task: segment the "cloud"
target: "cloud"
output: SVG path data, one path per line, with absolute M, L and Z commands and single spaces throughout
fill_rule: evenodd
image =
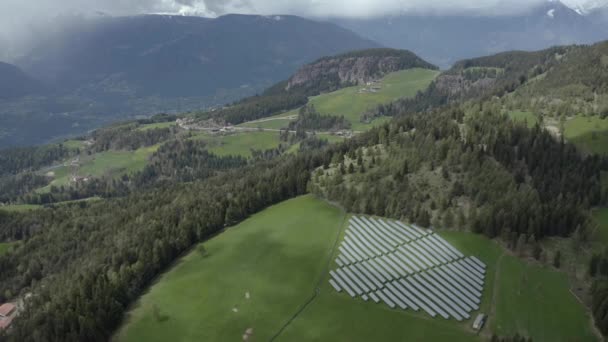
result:
M 256 14 L 290 14 L 316 18 L 337 17 L 370 17 L 410 12 L 428 12 L 438 14 L 454 13 L 461 14 L 503 15 L 524 11 L 532 6 L 551 0 L 59 0 L 0 0 L 0 59 L 11 54 L 42 30 L 57 24 L 58 19 L 70 14 L 89 15 L 102 13 L 117 16 L 158 13 L 206 16 L 213 17 L 229 13 Z M 606 0 L 563 0 L 572 6 L 588 1 L 608 1 Z

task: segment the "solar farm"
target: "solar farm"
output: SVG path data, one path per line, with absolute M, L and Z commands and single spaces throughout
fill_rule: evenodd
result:
M 330 272 L 330 284 L 338 292 L 344 291 L 354 298 L 359 297 L 366 301 L 382 302 L 392 308 L 410 309 L 416 311 L 422 310 L 432 317 L 438 316 L 459 321 L 469 319 L 472 312 L 479 309 L 485 279 L 486 265 L 474 256 L 465 256 L 441 237 L 429 230 L 422 229 L 414 225 L 407 225 L 399 221 L 394 221 L 352 216 L 344 238 L 339 247 L 339 255 L 335 261 L 338 267 Z

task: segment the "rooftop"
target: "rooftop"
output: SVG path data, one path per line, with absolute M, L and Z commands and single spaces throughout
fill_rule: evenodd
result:
M 16 308 L 14 304 L 10 303 L 5 303 L 0 306 L 0 317 L 8 317 L 15 309 Z

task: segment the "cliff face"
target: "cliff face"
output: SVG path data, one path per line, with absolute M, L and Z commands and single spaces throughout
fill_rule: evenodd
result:
M 341 84 L 362 84 L 372 81 L 392 72 L 400 70 L 399 58 L 395 57 L 354 57 L 352 58 L 324 60 L 314 64 L 303 66 L 288 82 L 287 89 L 307 84 L 316 80 L 333 76 Z
M 302 87 L 315 87 L 322 91 L 334 90 L 340 87 L 365 83 L 378 79 L 391 72 L 417 67 L 421 68 L 436 69 L 433 65 L 426 62 L 411 52 L 403 50 L 381 49 L 371 49 L 333 57 L 324 58 L 302 67 L 288 80 L 285 90 Z

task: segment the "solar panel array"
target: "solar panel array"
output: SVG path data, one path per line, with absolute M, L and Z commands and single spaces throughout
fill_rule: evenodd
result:
M 422 229 L 414 225 L 407 225 L 399 221 L 392 221 L 359 216 L 352 216 L 344 239 L 339 247 L 339 254 L 336 261 L 338 268 L 330 271 L 330 284 L 338 292 L 344 291 L 354 298 L 358 297 L 378 303 L 382 302 L 392 308 L 411 309 L 415 311 L 423 311 L 433 317 L 440 316 L 446 319 L 453 318 L 459 321 L 470 318 L 470 313 L 479 309 L 485 279 L 486 265 L 481 261 L 473 256 L 466 257 L 459 251 L 438 235 L 429 230 Z

